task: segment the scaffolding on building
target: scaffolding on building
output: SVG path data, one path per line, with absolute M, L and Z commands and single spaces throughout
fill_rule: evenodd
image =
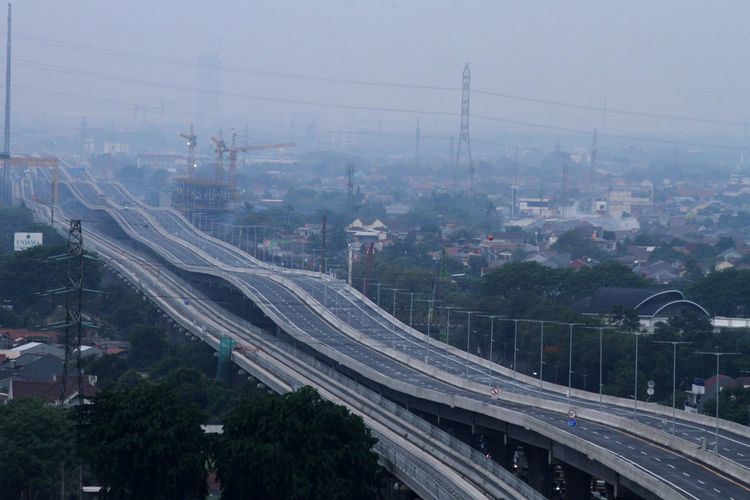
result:
M 213 180 L 189 177 L 177 177 L 173 179 L 174 185 L 174 190 L 172 194 L 172 207 L 187 216 L 197 212 L 220 212 L 229 211 L 229 188 L 227 184 Z

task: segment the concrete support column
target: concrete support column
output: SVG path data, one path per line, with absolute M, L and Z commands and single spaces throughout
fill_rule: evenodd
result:
M 563 472 L 565 477 L 566 499 L 572 500 L 590 498 L 591 494 L 591 482 L 592 478 L 590 474 L 584 472 L 572 466 L 564 465 L 563 468 Z
M 551 456 L 548 450 L 530 446 L 524 447 L 529 469 L 529 484 L 547 498 L 551 498 L 553 482 L 553 473 L 551 465 Z

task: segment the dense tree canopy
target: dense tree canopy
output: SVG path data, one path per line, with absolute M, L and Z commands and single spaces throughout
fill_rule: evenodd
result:
M 704 306 L 713 314 L 724 316 L 747 317 L 750 313 L 750 270 L 727 269 L 727 270 L 712 273 L 690 286 L 688 290 L 689 297 Z
M 280 397 L 272 396 L 242 401 L 224 422 L 224 431 L 216 457 L 217 471 L 223 487 L 222 499 L 288 499 L 325 498 L 330 499 L 373 498 L 379 469 L 376 455 L 370 450 L 376 441 L 365 426 L 361 418 L 354 416 L 345 408 L 324 400 L 310 387 Z
M 8 405 L 0 405 L 0 499 L 15 500 L 19 498 L 37 499 L 52 498 L 59 493 L 61 482 L 70 469 L 77 464 L 72 427 L 65 409 L 46 405 L 40 401 L 32 400 L 11 401 Z
M 79 444 L 83 455 L 90 464 L 97 479 L 106 490 L 106 498 L 123 499 L 167 499 L 204 498 L 206 491 L 206 478 L 208 454 L 207 439 L 201 427 L 205 417 L 195 406 L 183 402 L 170 384 L 141 383 L 128 390 L 114 389 L 105 391 L 95 398 L 94 404 L 81 408 L 79 418 Z

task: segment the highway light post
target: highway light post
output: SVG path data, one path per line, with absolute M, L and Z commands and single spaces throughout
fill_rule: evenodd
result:
M 376 284 L 377 288 L 377 306 L 380 307 L 380 292 L 381 286 L 385 286 L 389 285 L 386 283 L 382 283 L 378 281 Z
M 520 319 L 519 321 L 538 323 L 540 324 L 540 358 L 539 381 L 539 393 L 541 397 L 543 386 L 542 388 L 543 380 L 543 368 L 544 360 L 543 362 L 544 342 L 544 323 L 556 323 L 553 321 L 540 320 L 524 319 Z
M 447 310 L 446 338 L 445 347 L 444 352 L 445 350 L 445 370 L 448 374 L 448 361 L 449 359 L 448 348 L 450 345 L 449 338 L 450 340 L 450 314 L 451 310 L 460 309 L 460 307 L 456 306 L 443 306 L 438 308 Z
M 392 320 L 392 346 L 395 350 L 395 338 L 396 316 L 395 310 L 396 302 L 396 296 L 398 292 L 404 289 L 392 288 L 386 289 L 393 292 Z
M 472 314 L 478 314 L 482 311 L 458 311 L 458 312 L 467 314 L 468 319 L 467 322 L 467 336 L 466 359 L 466 373 L 465 377 L 468 381 L 469 369 L 470 342 L 471 326 L 471 318 Z
M 638 400 L 637 396 L 638 382 L 638 338 L 645 333 L 635 330 L 637 331 L 625 331 L 620 333 L 623 333 L 635 335 L 635 363 L 634 386 L 634 407 L 633 418 L 637 423 L 637 404 Z
M 418 301 L 424 302 L 428 302 L 427 331 L 428 340 L 431 338 L 431 332 L 432 312 L 435 302 L 440 302 L 435 299 L 418 299 Z M 429 341 L 425 343 L 425 363 L 429 365 L 429 349 L 430 345 Z
M 615 329 L 612 327 L 605 327 L 599 326 L 597 327 L 586 327 L 589 329 L 594 329 L 598 330 L 599 334 L 599 403 L 600 409 L 603 405 L 603 330 L 607 329 L 610 330 Z
M 497 318 L 505 318 L 500 315 L 485 315 L 482 317 L 486 317 L 491 319 L 491 326 L 489 350 L 489 368 L 488 370 L 489 386 L 492 387 L 492 357 L 494 337 L 494 320 Z
M 568 380 L 568 402 L 571 398 L 572 386 L 572 376 L 573 372 L 572 367 L 572 360 L 573 338 L 573 330 L 574 326 L 578 326 L 585 325 L 584 323 L 567 323 L 569 327 L 569 364 L 568 369 L 569 373 Z
M 673 347 L 673 382 L 672 405 L 672 435 L 675 436 L 676 410 L 676 350 L 678 345 L 686 344 L 690 344 L 693 342 L 685 341 L 653 341 L 654 343 L 661 344 L 671 344 Z
M 716 392 L 715 396 L 716 400 L 716 404 L 715 408 L 716 414 L 715 440 L 714 447 L 715 455 L 719 457 L 719 407 L 720 385 L 719 375 L 720 361 L 721 356 L 739 355 L 742 353 L 734 352 L 706 352 L 700 351 L 695 354 L 710 355 L 714 355 L 716 358 Z
M 412 329 L 413 321 L 413 310 L 414 296 L 416 295 L 420 295 L 420 293 L 416 292 L 403 292 L 404 294 L 409 295 L 410 295 L 410 302 L 409 321 L 409 325 L 410 329 Z

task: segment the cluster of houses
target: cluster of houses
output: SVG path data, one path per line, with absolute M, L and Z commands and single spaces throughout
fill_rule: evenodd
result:
M 17 399 L 30 398 L 41 399 L 49 403 L 60 402 L 62 391 L 65 351 L 61 344 L 60 332 L 38 332 L 21 329 L 4 329 L 0 330 L 0 403 Z M 127 342 L 103 341 L 96 345 L 81 345 L 80 358 L 106 355 L 125 355 L 128 347 Z M 77 371 L 74 360 L 68 367 L 68 379 L 70 383 L 65 384 L 65 392 L 63 396 L 63 404 L 70 404 L 79 398 Z M 96 377 L 84 375 L 82 386 L 83 398 L 91 398 L 96 392 Z M 74 349 L 71 356 L 72 360 L 78 359 L 78 351 Z

